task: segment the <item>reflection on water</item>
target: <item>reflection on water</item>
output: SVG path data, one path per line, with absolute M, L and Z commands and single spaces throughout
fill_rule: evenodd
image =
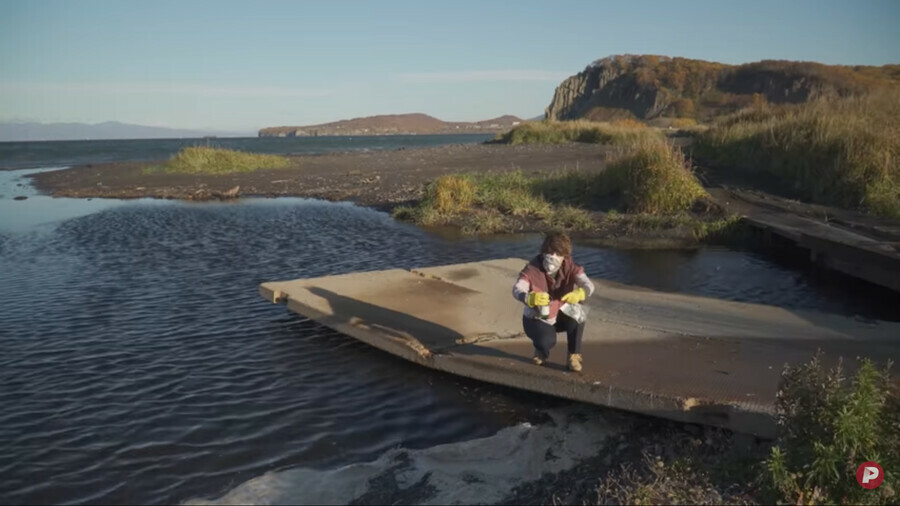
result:
M 53 167 L 41 169 L 30 169 L 6 171 L 0 171 L 0 233 L 32 230 L 41 226 L 56 223 L 62 220 L 90 214 L 112 207 L 123 205 L 125 201 L 106 199 L 93 199 L 89 200 L 62 198 L 56 199 L 41 195 L 31 186 L 30 180 L 24 175 L 63 169 L 65 167 Z M 26 197 L 26 200 L 15 200 L 16 197 Z
M 545 406 L 565 403 L 425 370 L 321 327 L 257 297 L 259 282 L 378 269 L 420 267 L 514 256 L 528 258 L 539 248 L 540 237 L 446 240 L 366 208 L 298 199 L 252 199 L 229 203 L 194 204 L 168 201 L 63 200 L 31 195 L 27 201 L 0 200 L 0 383 L 0 503 L 54 503 L 87 502 L 164 503 L 217 495 L 265 472 L 299 467 L 321 469 L 376 459 L 392 448 L 421 448 L 491 436 L 501 429 L 538 417 Z M 877 304 L 862 293 L 853 297 L 825 293 L 796 272 L 755 255 L 721 249 L 693 251 L 629 251 L 576 247 L 575 255 L 592 276 L 664 289 L 801 308 L 817 308 L 844 313 L 877 314 Z

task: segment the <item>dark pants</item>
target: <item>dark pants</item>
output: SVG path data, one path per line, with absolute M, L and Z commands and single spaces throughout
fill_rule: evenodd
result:
M 523 317 L 523 325 L 525 333 L 532 341 L 536 350 L 537 350 L 545 357 L 549 356 L 550 349 L 557 343 L 557 333 L 562 332 L 567 332 L 567 337 L 568 353 L 581 353 L 581 345 L 585 324 L 579 324 L 573 319 L 559 311 L 557 318 L 556 323 L 552 326 L 538 320 L 529 318 Z

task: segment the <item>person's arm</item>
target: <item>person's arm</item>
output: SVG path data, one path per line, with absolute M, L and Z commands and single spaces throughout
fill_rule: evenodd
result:
M 594 291 L 595 287 L 584 271 L 581 271 L 576 275 L 575 280 L 576 285 L 584 289 L 585 291 L 586 297 L 590 297 Z
M 561 301 L 565 303 L 580 303 L 588 297 L 594 292 L 594 285 L 587 276 L 584 271 L 584 269 L 579 266 L 576 272 L 574 282 L 575 285 L 572 291 L 562 296 Z
M 530 283 L 524 275 L 520 275 L 513 287 L 512 292 L 515 299 L 523 303 L 527 303 L 526 299 L 528 294 L 530 290 Z

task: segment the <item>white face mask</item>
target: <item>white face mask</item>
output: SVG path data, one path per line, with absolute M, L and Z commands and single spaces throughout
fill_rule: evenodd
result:
M 552 275 L 559 270 L 563 262 L 564 257 L 559 255 L 553 254 L 544 254 L 543 257 L 543 266 L 546 272 Z

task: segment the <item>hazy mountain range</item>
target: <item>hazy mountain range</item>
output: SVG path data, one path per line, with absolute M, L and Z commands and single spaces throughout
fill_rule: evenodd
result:
M 146 126 L 111 121 L 95 124 L 73 123 L 4 122 L 0 122 L 0 142 L 11 141 L 77 140 L 126 139 L 177 138 L 198 138 L 207 136 L 230 137 L 244 137 L 255 136 L 257 132 L 232 132 L 209 130 L 176 129 L 170 128 Z

